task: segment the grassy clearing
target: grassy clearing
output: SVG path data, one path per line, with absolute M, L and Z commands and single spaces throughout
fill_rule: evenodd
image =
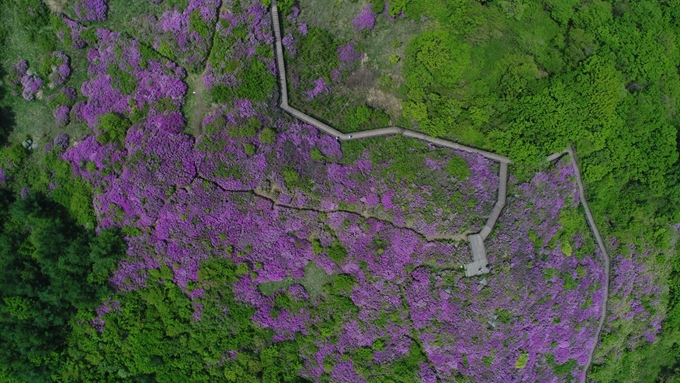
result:
M 329 31 L 335 40 L 341 43 L 352 40 L 358 43 L 357 49 L 366 53 L 356 70 L 348 76 L 343 87 L 335 87 L 334 92 L 349 99 L 346 108 L 364 104 L 385 111 L 394 123 L 401 118 L 402 107 L 399 89 L 404 83 L 404 78 L 402 73 L 405 49 L 410 39 L 424 30 L 431 27 L 431 23 L 427 22 L 418 23 L 402 18 L 391 22 L 382 15 L 377 17 L 374 29 L 369 32 L 358 32 L 351 23 L 366 5 L 364 2 L 333 1 L 332 3 L 322 0 L 301 0 L 300 5 L 300 20 L 308 25 Z
M 206 102 L 210 101 L 206 98 L 204 85 L 202 79 L 202 74 L 189 74 L 185 80 L 188 86 L 187 94 L 185 102 L 182 107 L 182 111 L 187 120 L 185 132 L 196 137 L 202 133 L 202 121 L 208 108 Z
M 317 266 L 314 262 L 309 262 L 305 267 L 305 276 L 301 279 L 295 279 L 288 277 L 281 281 L 263 283 L 258 286 L 263 295 L 268 296 L 279 290 L 284 289 L 296 284 L 301 284 L 309 294 L 312 301 L 323 294 L 323 286 L 332 282 L 334 276 L 328 274 L 322 269 Z
M 347 40 L 354 37 L 354 31 L 352 25 L 352 21 L 357 14 L 363 9 L 363 2 L 352 3 L 347 1 L 335 0 L 330 1 L 326 0 L 302 0 L 299 2 L 300 14 L 299 18 L 310 26 L 325 29 L 332 33 L 336 37 L 340 39 Z
M 108 3 L 107 21 L 95 24 L 96 26 L 118 31 L 124 31 L 136 38 L 143 38 L 139 35 L 140 29 L 137 27 L 146 23 L 145 21 L 149 14 L 160 16 L 163 12 L 174 9 L 183 10 L 188 4 L 188 0 L 165 0 L 159 4 L 154 4 L 150 1 L 111 0 Z
M 87 66 L 86 51 L 73 51 L 63 46 L 56 37 L 50 25 L 34 26 L 21 25 L 20 6 L 14 6 L 0 7 L 0 23 L 6 33 L 6 39 L 0 50 L 0 65 L 6 69 L 13 67 L 19 61 L 26 60 L 32 70 L 36 70 L 45 57 L 49 56 L 53 50 L 63 50 L 71 57 L 72 76 L 66 85 L 78 89 L 87 78 Z M 70 124 L 64 127 L 57 127 L 52 112 L 43 100 L 25 101 L 21 96 L 15 97 L 8 94 L 2 101 L 0 105 L 11 109 L 13 113 L 13 130 L 9 137 L 9 141 L 20 141 L 30 137 L 41 145 L 47 137 L 53 137 L 62 133 L 78 138 L 90 131 L 85 124 Z M 45 37 L 41 44 L 32 39 L 32 32 L 35 37 L 36 29 L 38 34 Z M 49 89 L 44 92 L 49 95 Z

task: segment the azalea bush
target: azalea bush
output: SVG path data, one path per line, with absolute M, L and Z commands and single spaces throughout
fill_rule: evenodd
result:
M 75 0 L 73 6 L 76 14 L 78 18 L 82 21 L 102 21 L 106 20 L 106 15 L 108 8 L 107 4 L 109 0 Z

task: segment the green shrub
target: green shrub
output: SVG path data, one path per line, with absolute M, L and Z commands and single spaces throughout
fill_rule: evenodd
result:
M 521 369 L 525 368 L 529 360 L 529 356 L 527 352 L 522 352 L 518 357 L 515 362 L 515 365 L 514 365 L 516 369 Z
M 7 166 L 8 165 L 17 166 L 27 157 L 29 153 L 27 149 L 23 147 L 21 143 L 16 142 L 7 147 L 0 149 L 0 164 Z
M 448 161 L 446 169 L 450 175 L 458 180 L 464 180 L 468 178 L 470 174 L 470 170 L 468 162 L 462 157 L 454 156 Z
M 571 274 L 565 273 L 563 275 L 562 273 L 562 278 L 564 281 L 564 289 L 567 290 L 573 290 L 577 288 L 578 286 L 578 281 L 571 276 Z
M 110 65 L 107 69 L 107 73 L 111 76 L 112 82 L 112 86 L 117 89 L 122 93 L 128 95 L 132 95 L 136 90 L 138 86 L 137 81 L 133 75 L 123 70 L 117 65 Z
M 284 178 L 284 182 L 287 189 L 292 190 L 298 183 L 300 179 L 300 176 L 297 170 L 291 167 L 287 167 L 281 170 Z
M 335 68 L 339 67 L 339 60 L 338 55 L 335 49 L 328 49 L 328 47 L 334 47 L 338 45 L 331 34 L 326 30 L 313 27 L 310 27 L 306 36 L 300 42 L 297 54 L 294 58 L 295 64 L 297 69 L 303 78 L 308 79 L 315 79 L 321 77 L 327 78 L 328 74 Z
M 275 140 L 276 142 L 276 131 L 275 133 L 273 129 L 268 128 L 264 128 L 260 133 L 260 137 L 259 138 L 261 143 L 268 145 L 274 143 Z
M 226 104 L 232 101 L 234 97 L 234 95 L 231 87 L 225 85 L 219 84 L 212 87 L 208 92 L 212 102 L 220 104 Z
M 174 50 L 166 41 L 161 41 L 161 42 L 158 48 L 158 52 L 169 59 L 175 61 L 175 57 Z
M 403 12 L 406 8 L 407 2 L 410 0 L 390 0 L 389 3 L 389 12 L 390 16 L 394 17 L 398 15 Z
M 202 19 L 200 16 L 200 11 L 201 10 L 197 9 L 192 12 L 190 16 L 189 25 L 190 31 L 194 31 L 198 33 L 201 37 L 205 39 L 209 37 L 211 33 L 210 28 Z
M 280 0 L 278 1 L 277 2 L 277 7 L 279 8 L 279 12 L 283 15 L 284 15 L 290 12 L 292 8 L 295 3 L 295 0 Z
M 361 130 L 362 126 L 370 121 L 371 117 L 371 109 L 366 105 L 360 105 L 350 110 L 347 114 L 345 118 L 343 129 L 346 132 L 353 132 Z
M 324 161 L 325 157 L 321 151 L 317 148 L 313 148 L 310 153 L 311 159 L 318 162 Z
M 340 274 L 334 277 L 333 284 L 333 289 L 339 292 L 350 293 L 355 285 L 358 285 L 353 276 L 346 274 Z
M 333 244 L 328 250 L 328 254 L 329 258 L 330 258 L 337 263 L 339 263 L 343 261 L 347 256 L 347 252 L 345 248 L 338 242 L 337 241 L 333 243 Z
M 131 125 L 130 121 L 122 115 L 112 112 L 110 112 L 103 115 L 99 118 L 99 128 L 101 132 L 97 137 L 97 141 L 101 143 L 123 142 L 127 132 L 127 130 Z
M 90 45 L 96 45 L 98 39 L 96 31 L 96 28 L 92 27 L 90 27 L 83 30 L 80 35 L 83 40 Z
M 66 47 L 72 47 L 72 39 L 70 29 L 63 19 L 61 15 L 58 15 L 51 12 L 50 16 L 50 20 L 55 33 L 61 32 L 63 37 L 63 45 Z
M 255 147 L 253 144 L 249 143 L 248 143 L 244 145 L 244 151 L 246 155 L 251 156 L 255 154 Z
M 555 361 L 555 356 L 552 354 L 547 354 L 546 357 L 547 364 L 552 367 L 556 375 L 562 377 L 570 375 L 578 365 L 576 359 L 570 359 L 566 362 L 562 364 L 557 364 Z M 527 358 L 528 361 L 528 355 Z
M 458 41 L 453 35 L 443 30 L 431 30 L 423 33 L 412 40 L 409 44 L 406 51 L 406 58 L 404 71 L 407 79 L 408 87 L 425 88 L 431 86 L 436 88 L 443 87 L 451 87 L 455 86 L 469 67 L 471 63 L 470 46 L 463 42 Z
M 250 64 L 244 68 L 239 77 L 243 80 L 242 84 L 236 88 L 237 90 L 236 94 L 238 98 L 246 98 L 255 101 L 264 101 L 273 91 L 277 84 L 276 78 L 268 72 L 263 62 L 259 60 L 252 60 Z
M 229 87 L 219 84 L 210 89 L 209 93 L 213 102 L 222 104 L 229 103 L 235 99 L 249 99 L 253 101 L 263 101 L 271 95 L 277 83 L 276 78 L 268 72 L 264 64 L 258 60 L 252 60 L 249 64 L 245 66 L 241 72 L 236 75 L 242 80 L 241 85 L 234 87 Z
M 149 60 L 161 60 L 162 58 L 158 51 L 157 51 L 147 44 L 139 43 L 138 45 L 141 57 L 142 57 L 142 67 L 145 68 Z

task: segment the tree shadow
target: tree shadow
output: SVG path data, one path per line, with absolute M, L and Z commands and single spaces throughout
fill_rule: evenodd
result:
M 16 115 L 12 109 L 3 102 L 9 95 L 8 89 L 2 82 L 5 78 L 7 74 L 6 70 L 0 65 L 0 146 L 3 146 L 7 141 L 7 139 L 16 126 Z
M 6 143 L 9 136 L 15 128 L 16 124 L 16 115 L 14 111 L 10 107 L 4 106 L 0 106 L 0 146 L 2 146 Z

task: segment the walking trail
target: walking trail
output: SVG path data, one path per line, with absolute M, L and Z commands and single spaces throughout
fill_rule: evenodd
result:
M 547 157 L 547 161 L 553 161 L 561 157 L 562 155 L 567 154 L 571 157 L 575 172 L 576 179 L 579 190 L 580 201 L 585 211 L 586 218 L 598 245 L 599 250 L 602 254 L 605 274 L 604 285 L 603 289 L 604 293 L 604 297 L 594 344 L 590 350 L 588 360 L 584 370 L 582 382 L 586 382 L 587 377 L 587 373 L 591 366 L 594 352 L 599 341 L 601 332 L 604 325 L 609 295 L 610 263 L 610 257 L 605 246 L 585 196 L 585 190 L 581 175 L 581 171 L 576 157 L 572 147 L 570 146 L 563 152 L 553 154 Z
M 490 152 L 398 127 L 389 127 L 358 132 L 350 134 L 345 134 L 322 122 L 290 106 L 288 97 L 286 73 L 278 8 L 276 4 L 276 0 L 272 0 L 271 5 L 272 20 L 275 37 L 275 49 L 281 96 L 280 108 L 290 115 L 335 137 L 339 140 L 345 141 L 392 135 L 401 135 L 426 141 L 438 146 L 478 154 L 500 163 L 498 196 L 494 207 L 481 231 L 467 236 L 472 252 L 472 262 L 463 266 L 467 277 L 489 273 L 489 267 L 484 242 L 494 228 L 506 202 L 508 170 L 508 165 L 512 163 L 509 158 Z M 588 361 L 585 367 L 582 382 L 586 381 L 587 372 L 591 365 L 595 348 L 598 342 L 605 318 L 608 298 L 610 259 L 586 199 L 580 169 L 572 148 L 570 147 L 563 152 L 553 154 L 547 157 L 547 161 L 554 161 L 566 153 L 571 156 L 580 193 L 580 201 L 584 208 L 589 225 L 595 237 L 603 257 L 605 272 L 604 298 L 594 344 L 590 351 Z

